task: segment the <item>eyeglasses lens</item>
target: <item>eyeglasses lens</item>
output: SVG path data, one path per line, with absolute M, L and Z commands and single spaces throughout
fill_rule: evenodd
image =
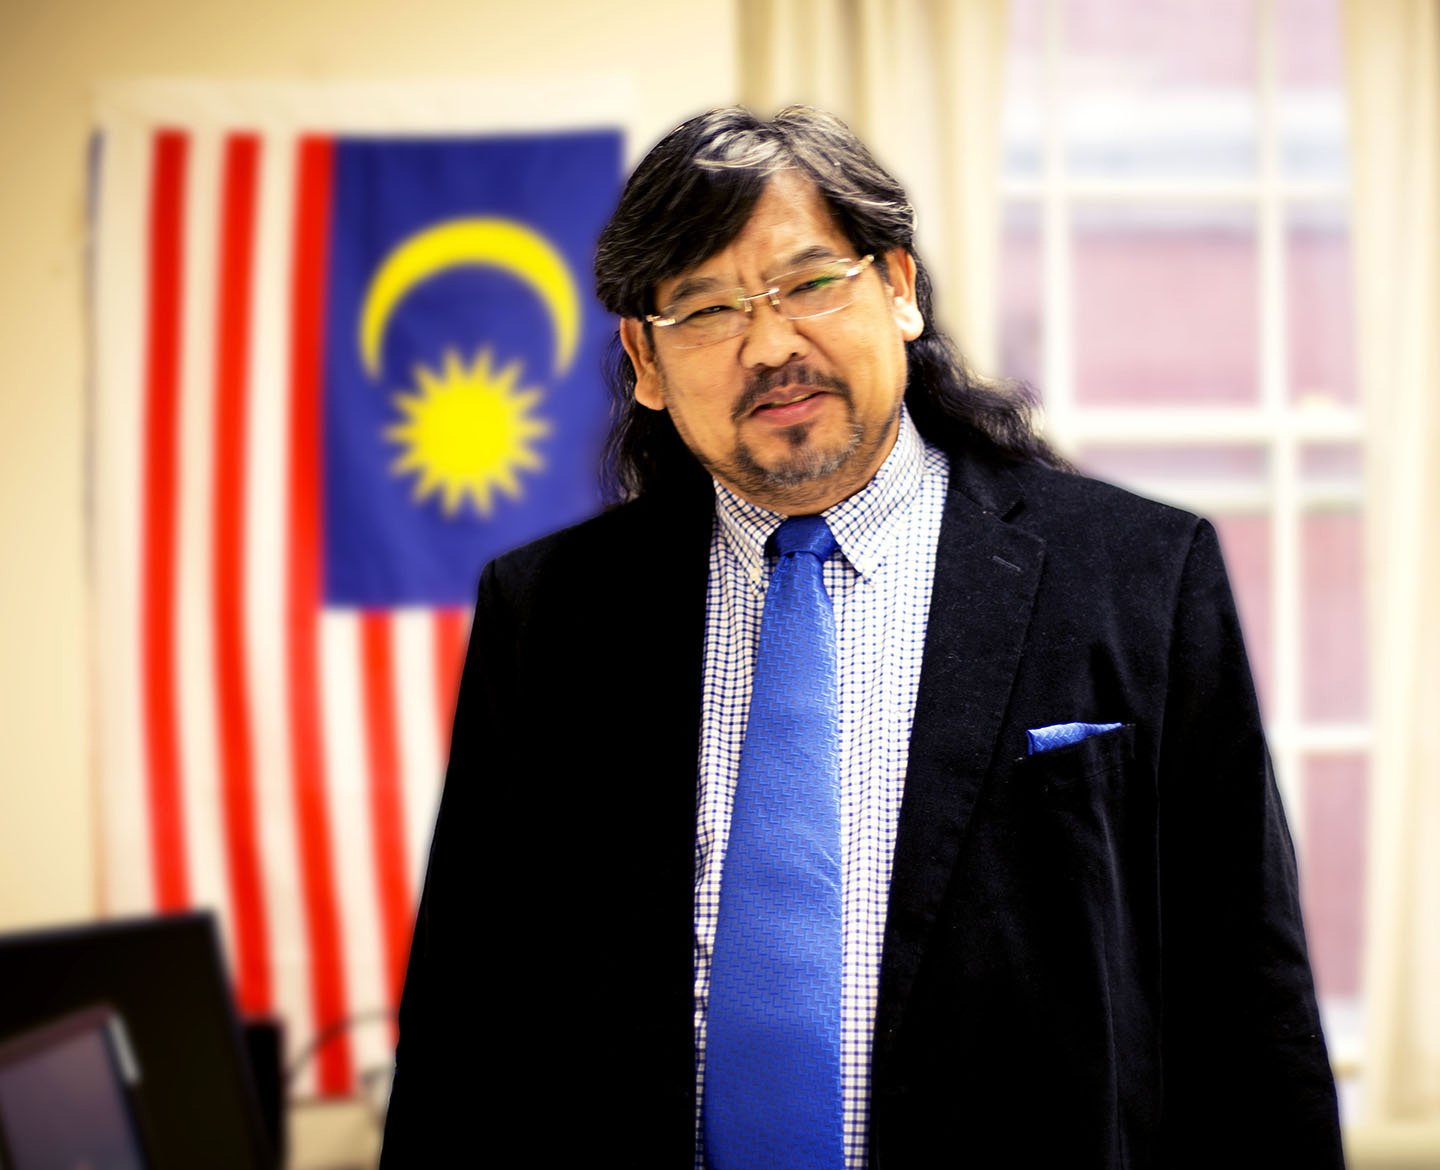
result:
M 768 298 L 768 292 L 747 296 L 739 289 L 722 294 L 708 293 L 684 298 L 667 309 L 665 315 L 675 321 L 670 330 L 674 344 L 684 348 L 708 345 L 739 335 L 747 328 L 749 315 L 745 303 Z M 832 313 L 848 306 L 853 298 L 853 279 L 860 269 L 848 260 L 837 260 L 777 276 L 772 284 L 782 314 L 792 320 L 800 320 Z

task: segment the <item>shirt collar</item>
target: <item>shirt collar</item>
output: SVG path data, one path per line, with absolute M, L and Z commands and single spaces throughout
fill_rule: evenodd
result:
M 896 440 L 881 468 L 864 488 L 822 513 L 846 561 L 867 581 L 884 562 L 884 550 L 895 531 L 905 508 L 916 495 L 923 477 L 925 444 L 903 405 Z M 765 588 L 765 552 L 768 540 L 786 517 L 745 500 L 715 480 L 717 524 L 724 544 L 744 564 L 749 582 L 759 589 Z

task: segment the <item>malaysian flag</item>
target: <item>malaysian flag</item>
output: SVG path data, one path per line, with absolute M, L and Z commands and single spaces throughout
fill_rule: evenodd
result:
M 598 369 L 611 327 L 589 292 L 593 243 L 617 196 L 622 157 L 613 94 L 549 87 L 542 100 L 480 87 L 153 86 L 117 89 L 102 104 L 94 167 L 94 335 L 91 484 L 103 906 L 110 915 L 211 907 L 220 919 L 241 1011 L 283 1017 L 291 1059 L 309 1051 L 296 1090 L 348 1093 L 362 1070 L 387 1067 L 414 909 L 438 793 L 474 582 L 485 559 L 596 509 L 595 464 L 607 414 Z M 523 110 L 501 134 L 462 112 Z

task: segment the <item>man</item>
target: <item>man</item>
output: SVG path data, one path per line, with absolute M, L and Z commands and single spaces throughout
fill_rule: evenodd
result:
M 1341 1160 L 1335 1100 L 1300 923 L 1294 862 L 1216 537 L 1208 523 L 1070 473 L 1030 430 L 1023 403 L 971 381 L 935 322 L 905 193 L 837 119 L 792 108 L 768 123 L 733 108 L 694 118 L 660 142 L 633 175 L 597 252 L 599 296 L 621 318 L 610 470 L 623 506 L 492 563 L 484 573 L 405 994 L 384 1166 L 486 1164 L 516 1147 L 535 1165 L 981 1167 L 1338 1166 Z M 834 772 L 816 866 L 832 865 L 811 905 L 795 863 L 809 822 L 782 847 L 760 793 Z M 777 654 L 769 619 L 808 572 L 801 649 Z M 779 1039 L 744 1011 L 755 966 L 781 984 L 764 1009 L 784 1015 Z M 804 767 L 773 764 L 777 718 L 792 744 L 824 732 Z M 794 555 L 782 537 L 801 528 L 818 542 Z M 822 696 L 793 719 L 791 691 Z

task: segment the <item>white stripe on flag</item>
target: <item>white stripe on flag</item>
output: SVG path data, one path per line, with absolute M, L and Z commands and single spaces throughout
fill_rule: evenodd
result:
M 448 709 L 453 700 L 437 695 L 436 628 L 439 619 L 426 610 L 408 609 L 397 614 L 393 622 L 400 749 L 405 822 L 406 866 L 413 900 L 419 898 L 444 768 L 438 729 L 449 720 Z
M 384 950 L 377 898 L 377 872 L 370 812 L 370 771 L 365 751 L 361 653 L 359 646 L 358 618 L 352 613 L 324 613 L 320 626 L 327 774 L 338 886 L 341 891 L 340 916 L 348 995 L 352 1017 L 384 1010 L 388 1003 L 384 966 Z M 357 1071 L 388 1066 L 393 1056 L 389 1030 L 368 1025 L 349 1029 L 353 1062 Z
M 142 532 L 141 455 L 143 451 L 148 215 L 152 156 L 150 133 L 133 127 L 103 139 L 97 205 L 95 273 L 95 382 L 91 405 L 94 421 L 90 502 L 94 518 L 91 533 L 95 580 L 92 597 L 98 667 L 95 672 L 96 754 L 104 774 L 102 911 L 114 914 L 134 914 L 153 910 L 150 812 L 142 738 L 144 681 L 141 663 L 140 536 Z
M 178 507 L 177 654 L 177 714 L 179 719 L 185 825 L 186 858 L 193 904 L 216 910 L 231 971 L 235 960 L 234 932 L 226 871 L 226 830 L 220 789 L 216 781 L 219 757 L 215 704 L 215 664 L 213 595 L 215 371 L 216 282 L 219 276 L 221 141 L 215 131 L 191 133 L 186 198 L 184 297 L 182 301 Z
M 287 458 L 290 434 L 289 361 L 295 172 L 295 136 L 276 133 L 262 138 L 255 248 L 248 435 L 245 615 L 251 678 L 246 682 L 254 720 L 255 772 L 275 1006 L 287 1021 L 286 1038 L 289 1059 L 314 1033 L 303 885 L 299 875 L 300 842 L 296 833 L 288 658 L 284 627 L 288 565 L 287 535 L 290 510 Z M 307 1092 L 313 1088 L 313 1066 L 294 1089 Z

